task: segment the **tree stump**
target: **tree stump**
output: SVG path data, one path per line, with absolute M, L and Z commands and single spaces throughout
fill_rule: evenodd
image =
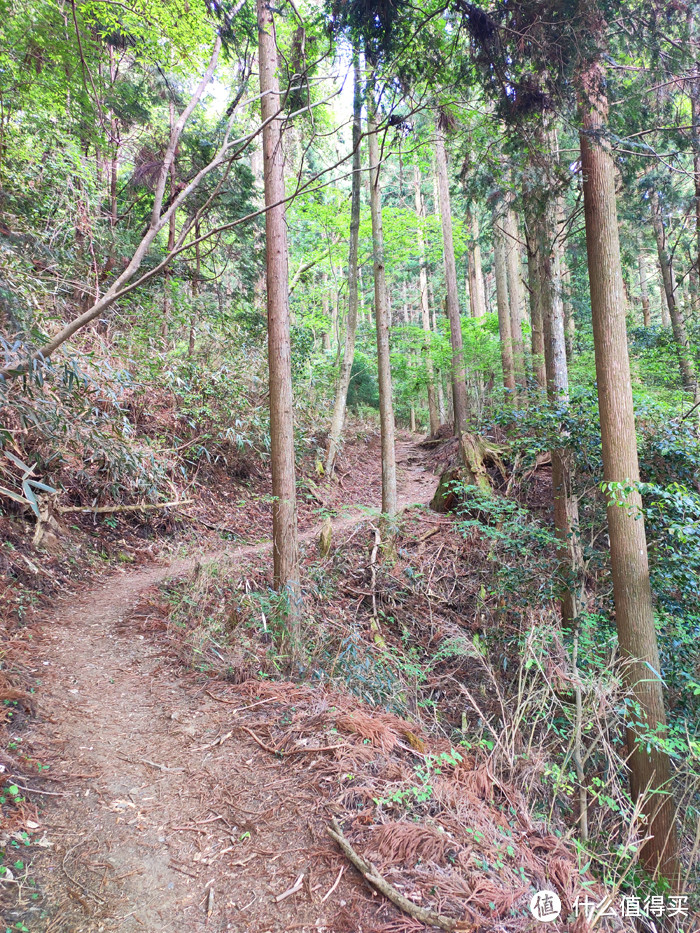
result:
M 478 435 L 465 432 L 461 434 L 459 446 L 459 462 L 450 466 L 441 474 L 437 489 L 430 504 L 432 510 L 443 513 L 454 510 L 460 499 L 454 487 L 457 483 L 467 486 L 474 486 L 487 496 L 493 495 L 493 484 L 486 467 L 487 463 L 497 468 L 505 479 L 506 471 L 500 456 L 501 448 Z

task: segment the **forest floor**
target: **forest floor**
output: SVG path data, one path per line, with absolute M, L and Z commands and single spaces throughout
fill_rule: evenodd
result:
M 20 858 L 13 869 L 18 895 L 4 919 L 8 929 L 69 933 L 96 931 L 195 931 L 378 930 L 400 916 L 381 896 L 373 895 L 324 831 L 332 811 L 306 779 L 311 765 L 330 753 L 304 747 L 286 756 L 270 754 L 257 734 L 273 707 L 276 720 L 293 710 L 275 693 L 230 687 L 218 694 L 163 655 L 156 642 L 124 625 L 144 592 L 167 578 L 192 572 L 202 555 L 136 569 L 122 569 L 90 583 L 80 593 L 57 598 L 55 609 L 45 613 L 33 648 L 30 671 L 37 679 L 38 715 L 23 728 L 19 740 L 23 759 L 42 765 L 30 780 L 35 792 L 19 787 L 36 847 L 29 871 Z M 398 445 L 401 508 L 428 503 L 437 481 L 422 465 L 422 451 L 405 435 Z M 225 549 L 230 557 L 269 559 L 270 541 Z M 378 487 L 379 466 L 377 446 L 365 453 L 364 485 Z M 335 532 L 364 520 L 368 512 L 355 510 L 347 506 L 334 523 Z M 308 524 L 299 537 L 308 543 L 317 536 L 321 525 Z

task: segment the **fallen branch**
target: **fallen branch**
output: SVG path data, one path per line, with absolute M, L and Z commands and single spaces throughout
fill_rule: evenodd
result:
M 58 511 L 62 514 L 72 513 L 99 514 L 105 514 L 135 511 L 143 511 L 153 509 L 171 508 L 193 503 L 196 500 L 190 499 L 185 499 L 160 503 L 154 503 L 122 505 L 95 507 L 58 507 Z
M 436 527 L 426 532 L 422 535 L 417 538 L 417 543 L 423 543 L 431 537 L 439 533 L 440 529 L 439 523 Z
M 376 868 L 370 863 L 363 859 L 352 847 L 344 836 L 335 817 L 327 829 L 328 833 L 337 843 L 350 862 L 356 867 L 369 883 L 405 913 L 422 922 L 450 931 L 468 928 L 466 924 L 461 923 L 455 919 L 441 915 L 432 910 L 418 906 L 403 895 L 380 875 Z

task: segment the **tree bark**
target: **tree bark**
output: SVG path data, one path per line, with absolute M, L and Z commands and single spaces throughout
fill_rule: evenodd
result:
M 424 334 L 424 348 L 427 372 L 427 390 L 430 426 L 430 433 L 435 434 L 440 426 L 440 418 L 437 405 L 436 396 L 434 367 L 431 350 L 431 333 L 427 267 L 425 252 L 424 234 L 422 225 L 426 215 L 425 204 L 421 188 L 421 179 L 420 170 L 417 163 L 414 166 L 414 184 L 416 215 L 418 219 L 417 232 L 417 241 L 420 267 L 419 278 L 421 315 Z
M 533 267 L 537 280 L 537 296 L 542 318 L 546 383 L 549 402 L 556 409 L 568 402 L 569 388 L 561 278 L 560 249 L 557 240 L 557 223 L 558 201 L 556 197 L 555 179 L 551 174 L 552 159 L 547 156 L 555 150 L 555 138 L 544 118 L 537 132 L 536 143 L 531 151 L 528 171 L 530 182 L 529 226 L 535 249 Z M 558 546 L 562 625 L 565 630 L 572 630 L 578 613 L 578 599 L 583 561 L 578 532 L 579 520 L 578 503 L 573 491 L 573 457 L 569 448 L 563 445 L 551 448 L 554 522 Z
M 645 264 L 645 256 L 639 245 L 638 262 L 638 266 L 640 285 L 640 291 L 643 319 L 644 327 L 649 327 L 651 323 L 649 294 L 648 289 L 648 283 Z
M 479 240 L 479 228 L 478 219 L 473 207 L 469 205 L 466 211 L 466 219 L 467 233 L 470 240 L 470 246 L 468 252 L 468 268 L 470 311 L 472 317 L 479 318 L 486 314 L 483 273 Z
M 663 874 L 675 888 L 679 883 L 679 867 L 669 758 L 660 748 L 642 738 L 647 729 L 665 735 L 666 719 L 650 585 L 644 519 L 640 516 L 641 498 L 635 486 L 639 480 L 636 434 L 623 299 L 623 288 L 615 189 L 615 172 L 607 132 L 608 107 L 603 66 L 599 60 L 589 64 L 578 77 L 582 116 L 581 149 L 585 223 L 605 483 L 623 484 L 622 505 L 609 501 L 607 511 L 616 620 L 625 686 L 631 701 L 627 733 L 631 790 L 647 819 L 646 831 L 651 837 L 641 850 L 641 860 L 652 875 Z M 598 18 L 593 25 L 593 31 L 603 47 L 602 33 L 604 26 Z
M 322 276 L 321 287 L 321 308 L 324 321 L 324 330 L 322 336 L 322 344 L 324 351 L 331 352 L 331 330 L 332 326 L 330 312 L 330 303 L 328 281 L 328 274 L 324 271 Z
M 452 377 L 455 432 L 458 435 L 467 429 L 468 406 L 459 301 L 454 247 L 445 140 L 442 129 L 438 126 L 436 130 L 435 144 L 436 158 L 436 175 L 442 226 L 446 289 L 446 312 L 449 321 L 452 353 Z
M 653 190 L 651 197 L 652 222 L 657 246 L 658 258 L 662 276 L 664 291 L 674 337 L 683 387 L 688 390 L 694 390 L 696 385 L 696 379 L 687 331 L 681 310 L 677 298 L 676 283 L 671 259 L 667 248 L 666 235 L 658 192 Z
M 564 198 L 560 197 L 557 201 L 557 215 L 558 227 L 555 245 L 561 286 L 561 293 L 563 305 L 565 339 L 567 363 L 572 358 L 575 335 L 575 321 L 570 293 L 571 283 L 571 277 L 566 256 L 565 239 L 563 235 L 566 222 L 566 212 Z
M 512 341 L 510 309 L 508 290 L 506 250 L 504 229 L 505 217 L 502 201 L 499 200 L 493 207 L 493 228 L 494 262 L 501 356 L 504 388 L 514 396 L 516 385 Z
M 201 279 L 201 255 L 199 239 L 200 233 L 200 226 L 197 220 L 194 227 L 195 243 L 195 269 L 192 281 L 192 290 L 193 306 L 191 311 L 188 348 L 188 358 L 193 357 L 195 346 L 195 332 L 197 316 L 200 311 L 199 303 Z
M 693 167 L 695 226 L 696 245 L 695 268 L 696 274 L 700 279 L 700 63 L 698 59 L 698 27 L 696 16 L 695 4 L 689 4 L 687 18 L 692 63 L 691 67 L 692 71 L 689 81 L 689 94 L 691 105 L 691 136 L 693 156 Z
M 516 385 L 520 389 L 525 389 L 527 384 L 525 364 L 522 324 L 523 293 L 520 254 L 520 241 L 517 221 L 513 206 L 509 203 L 505 216 L 505 231 L 506 262 L 509 302 L 514 372 Z
M 397 511 L 397 492 L 395 446 L 395 432 L 389 338 L 390 316 L 386 283 L 380 178 L 380 155 L 377 132 L 376 109 L 372 84 L 373 76 L 370 71 L 367 83 L 367 126 L 370 169 L 370 200 L 373 246 L 376 336 L 377 340 L 382 466 L 382 513 L 391 520 Z
M 541 278 L 538 269 L 540 260 L 538 238 L 536 234 L 538 209 L 537 196 L 530 181 L 523 184 L 523 198 L 526 223 L 526 242 L 528 261 L 528 281 L 530 308 L 531 338 L 531 349 L 533 373 L 539 389 L 545 389 L 547 382 L 545 366 L 545 354 L 542 305 Z
M 167 338 L 169 329 L 172 304 L 172 268 L 168 267 L 164 274 L 162 337 Z M 175 200 L 177 179 L 177 148 L 173 155 L 168 174 L 170 190 L 170 199 L 171 203 Z M 167 248 L 169 254 L 174 248 L 176 237 L 177 211 L 173 211 L 170 215 Z M 171 96 L 169 103 L 169 128 L 172 135 L 176 120 L 175 106 Z
M 332 476 L 346 414 L 347 398 L 354 358 L 356 332 L 358 309 L 358 260 L 361 182 L 361 119 L 362 101 L 359 56 L 355 51 L 353 59 L 354 79 L 352 142 L 353 146 L 350 233 L 348 264 L 348 307 L 343 357 L 336 392 L 325 466 L 327 476 Z
M 288 295 L 288 253 L 285 210 L 284 162 L 281 136 L 282 118 L 277 67 L 276 33 L 271 10 L 265 0 L 257 0 L 261 112 L 264 123 L 263 138 L 264 191 L 266 205 L 275 205 L 266 212 L 266 255 L 271 457 L 273 508 L 273 544 L 274 584 L 277 591 L 285 593 L 289 601 L 287 626 L 291 640 L 290 651 L 293 659 L 301 650 L 300 627 L 300 582 L 296 498 L 290 327 Z

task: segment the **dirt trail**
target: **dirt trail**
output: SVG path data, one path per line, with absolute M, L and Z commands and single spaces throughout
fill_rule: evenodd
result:
M 6 922 L 21 918 L 30 930 L 58 933 L 197 931 L 361 930 L 358 906 L 369 916 L 384 908 L 348 871 L 326 901 L 320 899 L 331 887 L 342 863 L 321 830 L 326 820 L 318 795 L 304 794 L 287 765 L 263 751 L 237 724 L 244 712 L 218 702 L 160 657 L 156 645 L 140 636 L 124 635 L 120 626 L 146 587 L 194 567 L 195 558 L 141 571 L 116 573 L 75 600 L 72 596 L 49 620 L 35 660 L 42 684 L 39 695 L 40 715 L 23 737 L 24 752 L 51 765 L 51 782 L 39 785 L 56 796 L 45 796 L 40 828 L 51 847 L 33 866 L 44 899 L 28 903 Z M 397 444 L 401 507 L 428 502 L 436 480 L 420 466 L 420 451 L 406 438 Z M 269 543 L 223 551 L 231 556 L 267 552 Z M 337 528 L 356 523 L 366 516 L 349 511 L 334 523 Z M 301 893 L 275 901 L 303 874 Z M 315 538 L 316 527 L 300 536 L 303 541 Z

